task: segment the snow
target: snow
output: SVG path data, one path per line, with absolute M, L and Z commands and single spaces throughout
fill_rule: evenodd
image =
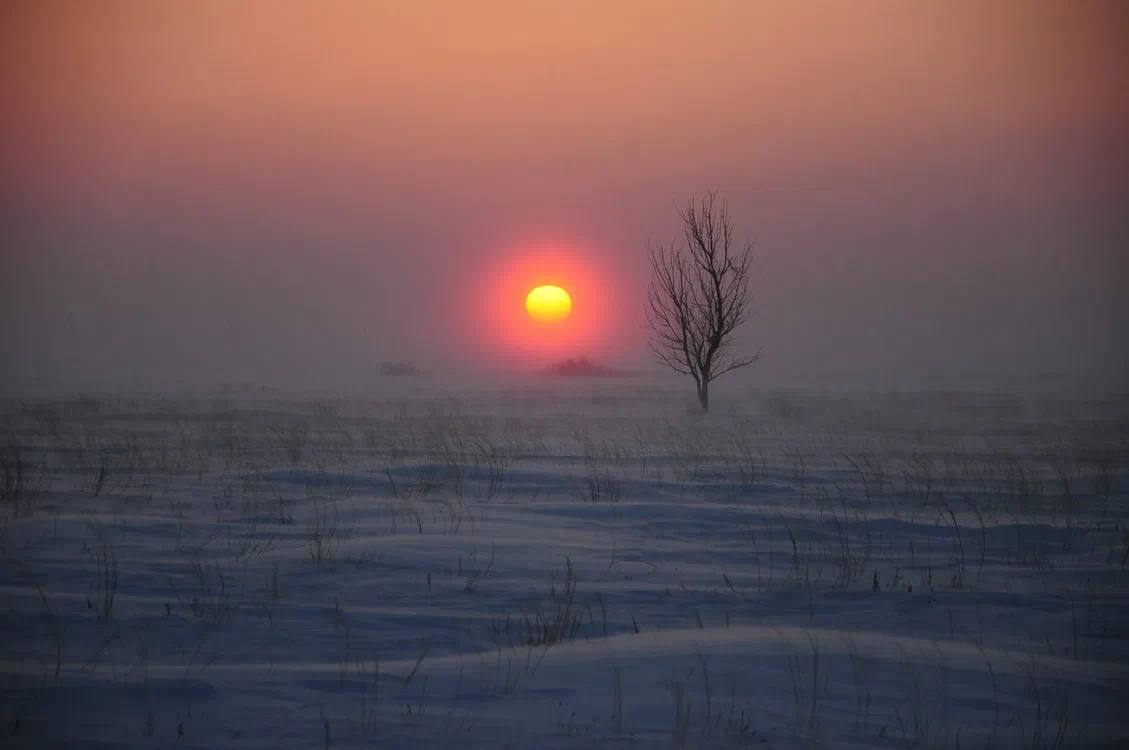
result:
M 718 747 L 1117 747 L 1126 741 L 1119 710 L 1129 699 L 1129 429 L 1129 398 L 1090 392 L 727 386 L 709 416 L 693 414 L 689 384 L 636 378 L 458 385 L 436 378 L 381 379 L 363 395 L 285 394 L 260 389 L 14 398 L 4 402 L 3 500 L 0 533 L 0 736 L 9 747 L 713 748 Z

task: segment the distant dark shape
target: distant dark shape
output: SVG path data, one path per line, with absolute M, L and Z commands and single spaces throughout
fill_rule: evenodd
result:
M 386 377 L 390 376 L 394 377 L 411 376 L 417 376 L 423 374 L 418 366 L 409 361 L 389 361 L 381 363 L 379 374 Z
M 556 376 L 606 377 L 616 377 L 624 374 L 619 371 L 603 366 L 593 361 L 586 356 L 581 356 L 577 358 L 568 358 L 545 369 L 545 374 Z
M 753 364 L 760 354 L 740 355 L 732 352 L 732 334 L 745 319 L 750 298 L 749 279 L 752 245 L 733 248 L 733 230 L 724 199 L 718 207 L 716 192 L 711 190 L 699 201 L 691 198 L 680 214 L 683 223 L 684 245 L 658 243 L 648 247 L 652 276 L 648 297 L 647 318 L 652 331 L 649 347 L 658 360 L 675 371 L 693 377 L 702 411 L 709 411 L 709 383 L 727 372 Z

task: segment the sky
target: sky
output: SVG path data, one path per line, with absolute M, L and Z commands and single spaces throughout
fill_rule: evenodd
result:
M 809 373 L 837 375 L 1122 374 L 1129 371 L 1129 11 L 1123 2 L 587 3 L 5 2 L 0 9 L 0 373 L 7 377 L 62 380 L 169 379 L 279 383 L 370 372 L 385 360 L 407 360 L 448 372 L 521 369 L 581 353 L 621 367 L 655 368 L 645 348 L 646 243 L 679 238 L 677 206 L 713 187 L 727 200 L 738 237 L 754 244 L 753 304 L 738 342 L 763 354 L 750 378 Z M 522 311 L 523 292 L 541 282 L 571 287 L 575 316 L 553 332 L 531 328 Z

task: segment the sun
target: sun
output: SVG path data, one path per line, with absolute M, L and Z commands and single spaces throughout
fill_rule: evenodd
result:
M 566 290 L 558 286 L 552 285 L 541 285 L 530 290 L 525 299 L 525 308 L 530 317 L 539 322 L 546 323 L 555 323 L 560 322 L 568 318 L 572 310 L 572 299 Z

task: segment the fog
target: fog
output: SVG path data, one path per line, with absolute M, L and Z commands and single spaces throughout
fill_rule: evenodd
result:
M 562 8 L 517 4 L 476 10 L 421 9 L 415 4 L 354 5 L 5 3 L 0 13 L 0 74 L 6 94 L 0 130 L 0 369 L 7 382 L 99 383 L 188 382 L 329 383 L 368 376 L 386 360 L 411 360 L 442 373 L 521 371 L 556 357 L 586 354 L 619 367 L 656 370 L 645 349 L 646 242 L 679 237 L 676 204 L 714 187 L 727 199 L 738 234 L 755 244 L 753 316 L 740 332 L 743 344 L 764 354 L 757 367 L 732 377 L 786 379 L 809 373 L 864 378 L 1054 375 L 1121 378 L 1129 368 L 1126 242 L 1129 234 L 1129 20 L 1120 3 L 1021 3 L 717 5 L 707 10 L 651 2 Z M 499 329 L 497 281 L 539 257 L 563 258 L 590 280 L 585 329 L 554 349 L 513 346 Z

